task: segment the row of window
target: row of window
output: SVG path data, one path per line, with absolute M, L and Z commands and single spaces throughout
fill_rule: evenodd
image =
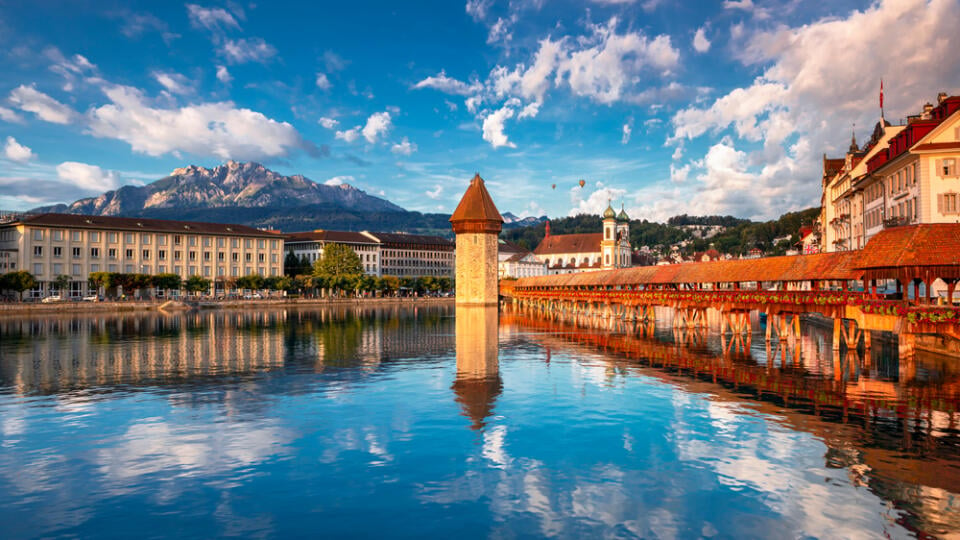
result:
M 138 266 L 130 264 L 125 265 L 109 264 L 104 267 L 106 272 L 120 272 L 131 273 L 138 272 L 146 274 L 162 274 L 168 272 L 168 267 L 164 265 L 153 266 L 149 265 L 142 265 Z M 173 273 L 181 276 L 200 275 L 212 278 L 214 270 L 212 266 L 188 266 L 186 275 L 182 266 L 176 266 L 169 269 Z M 245 266 L 243 275 L 240 272 L 241 268 L 233 265 L 230 269 L 230 276 L 235 277 L 256 273 L 260 275 L 266 276 L 266 268 L 262 266 L 257 267 Z M 89 272 L 83 272 L 82 265 L 78 264 L 72 264 L 70 275 L 75 276 L 82 276 L 101 271 L 101 264 L 89 264 Z M 42 263 L 33 263 L 33 274 L 38 277 L 45 276 L 46 265 Z M 64 265 L 60 263 L 50 264 L 51 276 L 64 275 Z M 227 276 L 227 268 L 219 265 L 216 269 L 216 276 Z M 279 268 L 272 266 L 269 270 L 271 276 L 279 276 Z
M 172 245 L 177 246 L 184 245 L 184 240 L 188 246 L 196 246 L 201 243 L 203 247 L 213 247 L 215 239 L 217 247 L 226 248 L 229 240 L 230 247 L 238 249 L 241 245 L 241 239 L 236 237 L 230 238 L 221 237 L 172 235 Z M 83 242 L 84 231 L 68 231 L 57 229 L 50 230 L 41 228 L 32 228 L 31 236 L 34 241 L 42 241 L 48 236 L 53 241 L 64 241 L 67 237 L 72 242 Z M 171 242 L 170 235 L 143 233 L 123 233 L 123 242 L 127 244 L 135 244 L 139 235 L 140 245 L 151 245 L 155 238 L 157 246 L 164 246 Z M 248 249 L 252 249 L 255 244 L 258 249 L 267 249 L 267 239 L 254 239 L 248 238 L 243 240 L 243 246 Z M 87 243 L 99 243 L 102 237 L 99 231 L 86 231 Z M 106 236 L 107 242 L 112 244 L 119 243 L 122 233 L 108 232 Z M 269 243 L 271 249 L 279 249 L 280 241 L 272 238 Z
M 63 248 L 59 246 L 52 246 L 51 251 L 52 258 L 61 258 L 63 254 Z M 101 248 L 92 247 L 88 249 L 90 258 L 101 258 Z M 107 258 L 114 260 L 118 258 L 118 248 L 107 248 Z M 33 251 L 34 257 L 44 257 L 44 246 L 34 246 Z M 151 260 L 153 253 L 150 249 L 145 249 L 140 252 L 142 260 Z M 157 260 L 167 260 L 167 250 L 161 249 L 156 252 Z M 73 258 L 82 258 L 82 248 L 76 247 L 71 248 Z M 135 249 L 124 249 L 124 259 L 134 259 Z M 187 251 L 189 261 L 197 260 L 198 251 Z M 173 252 L 173 260 L 182 260 L 183 251 L 177 250 Z M 201 253 L 204 261 L 211 261 L 213 253 L 205 251 Z M 226 261 L 226 253 L 221 252 L 216 252 L 217 261 Z M 233 262 L 240 262 L 240 254 L 233 251 L 230 255 Z M 257 262 L 266 262 L 266 253 L 257 253 Z M 273 253 L 270 258 L 271 263 L 279 263 L 279 254 Z M 245 262 L 253 262 L 253 253 L 244 253 Z

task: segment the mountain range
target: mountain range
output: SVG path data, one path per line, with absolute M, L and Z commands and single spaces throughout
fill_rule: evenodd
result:
M 71 203 L 34 208 L 31 212 L 45 212 L 235 223 L 281 230 L 288 232 L 317 229 L 400 231 L 427 234 L 450 234 L 449 215 L 412 212 L 382 198 L 376 197 L 345 183 L 334 185 L 319 184 L 301 175 L 283 176 L 258 163 L 229 161 L 211 169 L 192 165 L 176 169 L 166 177 L 142 186 L 129 185 Z M 508 212 L 504 214 L 506 228 L 535 224 L 547 218 L 520 218 Z

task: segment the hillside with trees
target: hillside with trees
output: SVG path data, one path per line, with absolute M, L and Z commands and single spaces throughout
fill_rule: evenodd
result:
M 718 251 L 736 256 L 744 254 L 755 248 L 759 248 L 767 255 L 782 255 L 798 241 L 800 227 L 811 225 L 819 213 L 819 206 L 799 211 L 786 213 L 776 220 L 759 222 L 728 216 L 695 216 L 683 215 L 670 218 L 666 224 L 641 220 L 630 220 L 630 241 L 635 250 L 644 245 L 661 252 L 675 245 L 680 246 L 681 253 L 688 255 L 698 251 L 704 251 L 712 247 Z M 601 223 L 598 215 L 581 215 L 550 220 L 551 234 L 597 233 L 601 231 Z M 500 234 L 503 239 L 532 250 L 542 241 L 545 231 L 545 223 L 507 230 Z M 708 239 L 696 238 L 690 231 L 681 227 L 689 225 L 718 226 L 726 227 L 723 231 Z M 790 239 L 777 243 L 773 240 L 789 236 Z

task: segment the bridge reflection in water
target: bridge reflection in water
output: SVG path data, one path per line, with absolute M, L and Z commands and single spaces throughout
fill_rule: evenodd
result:
M 601 350 L 607 359 L 609 380 L 634 375 L 654 376 L 696 392 L 712 395 L 712 399 L 745 404 L 794 430 L 812 433 L 829 447 L 824 457 L 826 467 L 847 469 L 852 483 L 863 486 L 912 515 L 904 525 L 916 531 L 959 531 L 960 527 L 960 376 L 953 359 L 922 351 L 913 351 L 908 358 L 900 358 L 895 335 L 875 336 L 872 348 L 836 351 L 831 345 L 832 325 L 804 319 L 793 339 L 770 342 L 764 339 L 756 317 L 751 328 L 760 336 L 751 341 L 750 334 L 735 343 L 720 332 L 720 314 L 709 315 L 705 328 L 687 328 L 670 324 L 669 308 L 657 314 L 658 325 L 649 322 L 551 315 L 535 308 L 509 308 L 500 316 L 504 332 L 519 333 L 543 348 L 547 361 L 558 352 L 583 347 L 587 351 Z

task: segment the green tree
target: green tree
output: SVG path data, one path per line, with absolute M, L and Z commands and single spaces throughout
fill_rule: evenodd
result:
M 34 276 L 30 273 L 26 271 L 21 270 L 13 272 L 4 275 L 4 286 L 6 289 L 14 291 L 18 293 L 18 299 L 22 301 L 22 293 L 27 290 L 33 289 L 37 286 L 37 282 Z
M 301 259 L 295 255 L 293 251 L 288 251 L 284 260 L 284 274 L 287 276 L 295 276 L 303 273 L 304 269 L 301 264 Z
M 163 273 L 152 276 L 151 283 L 156 289 L 164 291 L 164 296 L 168 295 L 170 290 L 178 290 L 181 288 L 182 282 L 177 274 L 169 273 Z
M 400 279 L 396 276 L 386 275 L 381 278 L 381 284 L 380 289 L 387 293 L 393 293 L 397 291 L 401 286 Z
M 264 288 L 265 281 L 263 277 L 258 274 L 250 274 L 248 275 L 237 278 L 237 287 L 241 289 L 260 290 Z
M 208 291 L 211 284 L 210 280 L 198 275 L 191 275 L 184 283 L 184 287 L 188 292 L 197 293 Z
M 88 282 L 90 287 L 97 290 L 97 294 L 99 295 L 101 291 L 105 294 L 113 285 L 111 281 L 112 273 L 108 272 L 91 272 L 88 277 Z
M 62 274 L 55 277 L 53 282 L 59 294 L 63 295 L 65 291 L 69 286 L 71 281 L 71 276 Z
M 358 255 L 349 247 L 345 245 L 333 243 L 325 246 L 324 250 L 323 257 L 314 264 L 313 273 L 315 275 L 334 277 L 349 276 L 355 276 L 363 273 L 363 269 L 361 261 Z

